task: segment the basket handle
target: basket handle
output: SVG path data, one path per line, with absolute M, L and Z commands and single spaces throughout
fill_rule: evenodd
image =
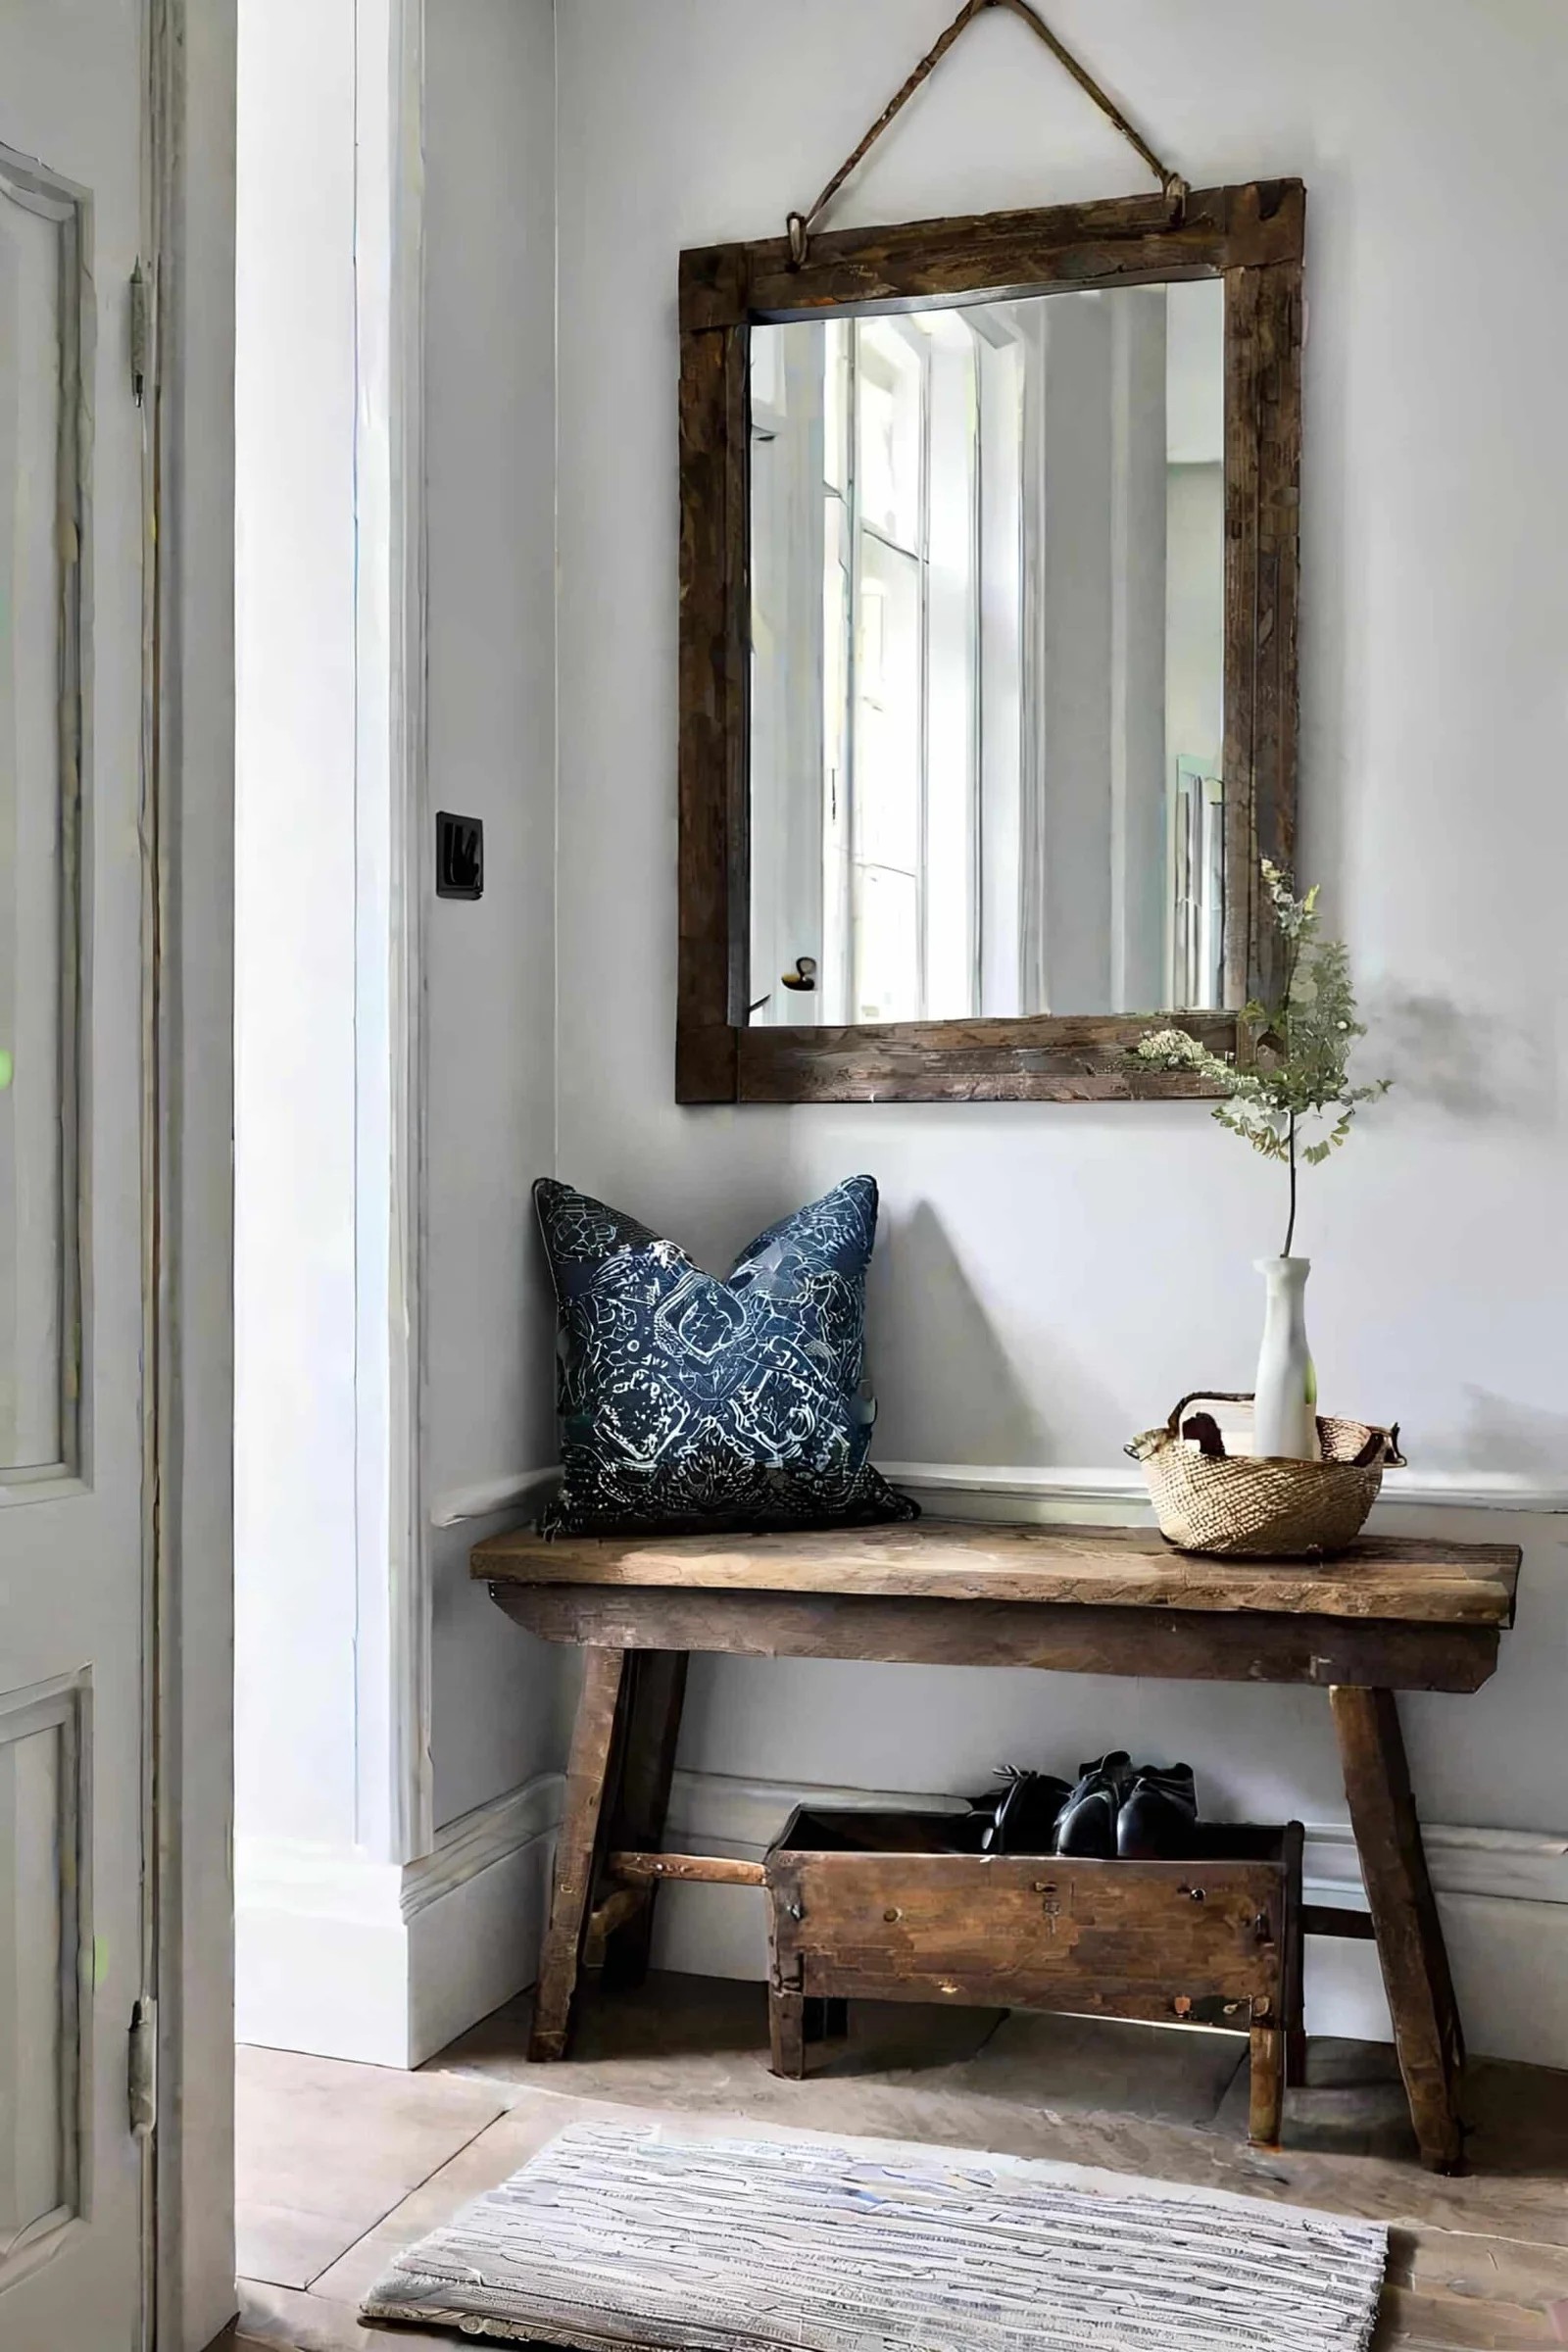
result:
M 1200 1402 L 1255 1402 L 1255 1392 L 1232 1392 L 1199 1391 L 1184 1396 L 1172 1410 L 1167 1421 L 1167 1431 L 1172 1440 L 1179 1437 L 1182 1416 L 1190 1405 Z M 1368 1464 L 1376 1458 L 1380 1440 L 1384 1448 L 1383 1459 L 1384 1467 L 1406 1467 L 1408 1463 L 1399 1448 L 1399 1425 L 1396 1422 L 1390 1429 L 1375 1429 L 1363 1447 L 1357 1463 Z M 1132 1446 L 1124 1449 L 1136 1458 L 1143 1458 Z
M 1172 1438 L 1179 1437 L 1181 1417 L 1189 1405 L 1198 1402 L 1212 1402 L 1217 1401 L 1252 1403 L 1255 1399 L 1255 1392 L 1239 1393 L 1235 1392 L 1200 1391 L 1189 1393 L 1180 1399 L 1168 1417 L 1167 1430 Z
M 1206 1390 L 1189 1393 L 1180 1399 L 1169 1415 L 1163 1437 L 1173 1442 L 1180 1438 L 1182 1416 L 1188 1407 L 1197 1402 L 1254 1402 L 1254 1392 L 1222 1392 Z M 1158 1450 L 1163 1441 L 1157 1431 L 1148 1431 L 1139 1439 L 1125 1446 L 1124 1450 L 1131 1458 L 1142 1461 Z

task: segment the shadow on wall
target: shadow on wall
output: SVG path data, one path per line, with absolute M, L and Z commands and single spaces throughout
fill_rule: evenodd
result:
M 1116 1403 L 1105 1392 L 1088 1393 L 1078 1369 L 1063 1363 L 1043 1379 L 1039 1345 L 1032 1345 L 1030 1365 L 1021 1369 L 993 1325 L 937 1212 L 922 1200 L 906 1217 L 883 1225 L 868 1287 L 868 1364 L 879 1408 L 874 1452 L 878 1458 L 994 1465 L 1049 1463 L 1060 1450 L 1039 1400 L 1045 1394 L 1073 1395 L 1075 1421 L 1102 1416 L 1114 1427 Z
M 1370 1033 L 1364 1051 L 1367 1068 L 1386 1067 L 1394 1074 L 1400 1095 L 1415 1102 L 1432 1105 L 1457 1119 L 1473 1123 L 1504 1119 L 1540 1130 L 1555 1124 L 1557 1084 L 1547 1035 L 1528 1030 L 1439 996 L 1387 988 L 1369 993 L 1365 1015 Z
M 1461 1460 L 1484 1463 L 1492 1471 L 1520 1474 L 1544 1473 L 1560 1482 L 1568 1461 L 1568 1416 L 1535 1407 L 1471 1385 L 1464 1392 L 1467 1401 L 1466 1436 Z

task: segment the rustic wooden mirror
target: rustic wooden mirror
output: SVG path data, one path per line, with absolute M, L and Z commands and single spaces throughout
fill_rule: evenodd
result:
M 1153 1015 L 1234 1053 L 1241 1005 L 1267 987 L 1270 941 L 1259 915 L 1259 858 L 1291 865 L 1294 820 L 1303 187 L 1278 181 L 690 251 L 681 256 L 680 865 L 677 1098 L 684 1102 L 1105 1099 L 1195 1092 L 1194 1080 L 1127 1059 Z

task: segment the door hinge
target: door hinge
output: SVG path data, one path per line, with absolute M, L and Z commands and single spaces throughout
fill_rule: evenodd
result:
M 144 404 L 151 340 L 151 310 L 150 281 L 139 258 L 133 269 L 129 282 L 129 356 L 133 397 L 138 408 Z
M 157 2003 L 150 1995 L 142 1995 L 134 2005 L 129 2034 L 128 2076 L 129 2128 L 135 2136 L 146 2137 L 154 2131 L 157 2120 Z

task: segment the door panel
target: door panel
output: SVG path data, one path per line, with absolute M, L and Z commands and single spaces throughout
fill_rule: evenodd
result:
M 0 644 L 0 1043 L 10 1083 L 0 1095 L 0 1475 L 74 1465 L 75 1360 L 74 1145 L 77 875 L 74 854 L 78 814 L 82 574 L 74 542 L 84 504 L 82 437 L 77 431 L 81 328 L 87 296 L 84 199 L 45 171 L 0 155 L 0 594 L 8 642 Z
M 11 1083 L 0 1095 L 0 2344 L 6 2352 L 133 2352 L 141 2344 L 147 2148 L 129 2130 L 126 2073 L 129 2020 L 148 1980 L 143 1893 L 145 1524 L 143 1507 L 145 873 L 143 851 L 143 428 L 129 370 L 128 287 L 141 240 L 145 0 L 0 0 L 0 1051 L 11 1057 Z
M 39 2243 L 79 2214 L 82 2152 L 80 2007 L 78 1993 L 86 1889 L 81 1864 L 85 1814 L 81 1771 L 84 1687 L 73 1682 L 51 1690 L 0 1699 L 0 2263 Z

